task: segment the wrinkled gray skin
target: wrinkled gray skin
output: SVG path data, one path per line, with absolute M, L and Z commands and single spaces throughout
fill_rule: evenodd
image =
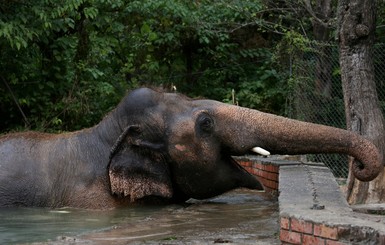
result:
M 253 147 L 258 146 L 276 154 L 331 153 L 343 153 L 351 155 L 358 159 L 354 173 L 361 180 L 367 181 L 375 178 L 381 167 L 381 157 L 373 144 L 359 136 L 345 130 L 297 121 L 249 109 L 209 100 L 192 100 L 181 95 L 156 92 L 150 89 L 142 88 L 133 91 L 108 115 L 96 126 L 80 131 L 62 134 L 48 134 L 29 132 L 4 135 L 0 139 L 0 206 L 30 206 L 95 208 L 100 209 L 117 207 L 134 202 L 148 201 L 155 197 L 171 201 L 184 201 L 191 197 L 199 199 L 211 197 L 238 187 L 262 189 L 261 184 L 234 161 L 230 156 L 248 154 Z

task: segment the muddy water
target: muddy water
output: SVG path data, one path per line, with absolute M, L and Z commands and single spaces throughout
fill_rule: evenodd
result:
M 143 207 L 134 207 L 104 211 L 97 211 L 66 209 L 51 210 L 34 208 L 0 209 L 0 244 L 10 244 L 36 243 L 41 244 L 140 244 L 203 244 L 224 243 L 247 244 L 280 244 L 277 238 L 278 230 L 278 203 L 267 200 L 260 192 L 246 190 L 237 190 L 209 200 L 201 201 L 192 200 L 188 205 L 175 205 Z

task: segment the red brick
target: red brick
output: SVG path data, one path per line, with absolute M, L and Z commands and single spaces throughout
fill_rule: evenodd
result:
M 296 232 L 286 231 L 288 230 L 281 229 L 280 234 L 280 239 L 282 242 L 286 242 L 292 244 L 301 244 L 301 234 Z
M 326 240 L 326 245 L 346 245 L 351 243 L 345 243 L 337 241 L 331 240 Z
M 338 240 L 338 231 L 337 227 L 332 227 L 326 226 L 322 224 L 320 225 L 314 225 L 314 234 L 315 236 L 319 236 L 325 238 L 334 240 Z
M 267 179 L 268 181 L 270 179 L 269 176 L 270 173 L 265 171 L 263 173 L 263 178 Z
M 263 186 L 266 186 L 272 189 L 277 190 L 278 188 L 278 183 L 270 180 L 265 180 L 261 182 L 265 185 Z
M 258 169 L 254 168 L 253 167 L 252 172 L 253 174 L 258 176 L 262 176 L 262 171 Z
M 270 172 L 269 172 L 265 170 L 263 170 L 263 175 L 264 175 L 266 179 L 268 179 Z
M 283 229 L 289 230 L 290 228 L 290 218 L 286 217 L 281 217 L 280 222 L 280 228 Z
M 264 175 L 266 179 L 271 180 L 271 176 L 269 175 L 272 173 L 268 172 L 264 172 L 266 173 Z
M 266 179 L 268 179 L 268 175 L 269 173 L 263 170 L 259 170 L 261 171 L 261 176 Z
M 279 172 L 279 170 L 278 166 L 274 165 L 266 165 L 266 170 L 270 172 L 277 173 Z
M 325 239 L 318 237 L 316 237 L 312 235 L 308 235 L 304 234 L 303 237 L 302 244 L 305 245 L 324 245 L 325 243 Z
M 311 222 L 307 222 L 305 221 L 292 218 L 291 221 L 291 230 L 300 232 L 301 233 L 313 234 L 313 224 Z
M 251 167 L 252 166 L 252 162 L 248 161 L 242 161 L 240 164 L 243 166 L 247 167 Z
M 260 179 L 267 180 L 264 175 L 264 172 L 259 170 L 258 175 L 257 175 Z
M 247 172 L 252 173 L 252 168 L 250 167 L 244 167 L 244 168 Z
M 269 172 L 267 175 L 267 178 L 276 182 L 278 181 L 278 174 L 277 173 L 273 173 Z
M 255 169 L 253 170 L 257 172 L 259 176 L 265 177 L 265 171 L 260 169 Z

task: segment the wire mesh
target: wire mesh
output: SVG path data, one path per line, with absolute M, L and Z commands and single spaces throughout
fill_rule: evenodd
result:
M 295 55 L 291 55 L 290 70 L 290 78 L 292 86 L 292 92 L 287 105 L 287 112 L 289 117 L 295 118 L 304 121 L 327 125 L 340 128 L 346 128 L 346 122 L 340 71 L 338 46 L 334 44 L 316 43 L 312 43 L 309 49 L 305 51 L 297 51 Z M 373 59 L 375 71 L 375 76 L 378 95 L 383 113 L 385 113 L 385 44 L 376 44 L 373 51 Z M 305 156 L 308 161 L 318 162 L 322 162 L 329 167 L 336 178 L 347 178 L 348 174 L 348 156 L 339 154 L 314 154 Z

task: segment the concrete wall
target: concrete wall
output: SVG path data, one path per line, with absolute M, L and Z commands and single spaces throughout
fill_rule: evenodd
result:
M 238 157 L 236 160 L 248 171 L 256 176 L 264 186 L 266 192 L 270 194 L 279 201 L 280 213 L 280 233 L 279 238 L 283 244 L 320 244 L 324 245 L 355 244 L 385 244 L 385 216 L 381 215 L 370 215 L 354 212 L 345 200 L 335 179 L 328 168 L 318 163 L 304 163 L 297 161 L 283 160 L 281 156 L 265 158 L 249 156 L 251 157 Z

